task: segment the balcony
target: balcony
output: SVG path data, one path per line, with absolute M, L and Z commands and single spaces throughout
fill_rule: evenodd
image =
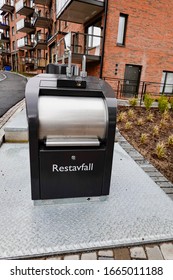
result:
M 44 58 L 39 58 L 35 59 L 34 69 L 45 69 L 45 68 L 47 65 L 47 60 Z
M 68 57 L 68 53 L 67 50 L 71 50 L 72 52 L 72 63 L 74 63 L 81 64 L 83 55 L 86 55 L 86 58 L 87 62 L 99 62 L 101 57 L 101 46 L 102 38 L 101 36 L 85 34 L 86 33 L 81 33 L 69 32 L 67 35 L 60 39 L 58 43 L 57 42 L 57 47 L 58 61 L 61 62 L 62 60 L 66 60 L 64 61 L 65 63 Z
M 14 10 L 14 0 L 4 0 L 2 6 L 1 5 L 0 10 L 4 11 L 2 12 L 7 12 L 12 13 Z
M 35 58 L 33 57 L 29 57 L 25 56 L 27 57 L 21 57 L 21 63 L 24 65 L 30 66 L 34 66 L 35 62 Z
M 10 29 L 8 28 L 10 28 L 8 24 L 1 22 L 0 23 L 0 29 L 4 30 L 5 30 L 5 31 Z
M 11 54 L 10 49 L 5 48 L 1 48 L 3 49 L 0 49 L 0 55 L 4 56 L 2 55 L 6 56 L 4 55 L 10 55 Z
M 10 38 L 4 34 L 2 33 L 0 33 L 0 43 L 9 43 L 10 42 Z
M 23 38 L 22 38 L 17 41 L 17 45 L 18 49 L 26 50 L 30 50 L 33 49 L 34 43 L 31 41 L 32 40 L 26 37 L 25 37 Z
M 51 2 L 51 0 L 33 0 L 33 3 L 46 6 L 50 6 Z
M 34 48 L 39 49 L 46 50 L 47 48 L 47 38 L 46 34 L 42 33 L 39 33 L 35 35 L 35 41 Z
M 32 16 L 32 15 L 34 12 L 34 8 L 30 7 L 27 1 L 26 0 L 24 1 L 25 0 L 21 0 L 17 2 L 15 6 L 16 12 L 17 13 L 21 15 L 28 16 Z
M 33 33 L 35 32 L 35 28 L 31 22 L 30 20 L 22 19 L 16 23 L 17 30 L 18 32 L 29 33 Z
M 104 10 L 104 0 L 59 0 L 57 3 L 57 9 L 56 11 L 58 20 L 62 20 L 77 23 L 83 24 L 87 22 L 92 19 Z
M 49 11 L 45 12 L 46 11 L 38 11 L 40 12 L 35 11 L 34 16 L 34 26 L 37 27 L 43 28 L 47 28 L 47 29 L 51 27 L 53 21 L 50 17 Z

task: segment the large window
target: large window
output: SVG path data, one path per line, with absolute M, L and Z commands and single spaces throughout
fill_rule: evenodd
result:
M 160 92 L 163 93 L 168 94 L 172 94 L 173 92 L 173 72 L 171 72 L 163 71 L 162 76 L 161 85 Z
M 121 12 L 119 19 L 118 31 L 117 40 L 117 44 L 120 45 L 125 45 L 125 39 L 126 33 L 127 23 L 128 15 L 126 14 L 122 14 Z
M 88 28 L 88 32 L 87 33 L 92 36 L 88 36 L 88 47 L 91 48 L 95 47 L 100 46 L 101 38 L 101 28 L 96 26 L 91 26 Z

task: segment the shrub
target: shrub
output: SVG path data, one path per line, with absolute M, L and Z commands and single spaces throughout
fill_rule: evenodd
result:
M 159 132 L 159 128 L 156 124 L 153 128 L 153 136 L 158 136 Z
M 126 121 L 125 128 L 126 130 L 130 130 L 132 127 L 132 123 L 128 121 L 127 123 Z
M 142 133 L 140 137 L 140 142 L 143 144 L 145 144 L 148 138 L 148 134 L 144 133 Z
M 140 117 L 137 121 L 137 125 L 140 126 L 144 123 L 143 119 L 141 118 Z
M 135 107 L 137 105 L 138 99 L 134 97 L 134 98 L 129 99 L 129 105 L 133 107 Z
M 165 158 L 166 149 L 165 148 L 165 144 L 163 142 L 159 142 L 156 146 L 156 154 L 159 159 L 163 158 L 164 156 Z
M 124 121 L 126 118 L 126 112 L 120 112 L 120 114 L 118 116 L 117 121 L 120 122 Z
M 162 115 L 162 119 L 166 121 L 169 120 L 170 116 L 169 112 L 167 111 L 168 110 L 164 111 Z
M 147 117 L 147 121 L 153 122 L 154 115 L 152 114 L 154 113 L 149 113 Z
M 173 145 L 173 134 L 169 136 L 168 139 L 168 145 L 171 146 Z
M 133 119 L 135 115 L 134 110 L 133 109 L 129 109 L 127 113 L 127 114 L 129 117 L 129 118 Z
M 162 95 L 158 100 L 158 107 L 160 112 L 163 113 L 164 113 L 164 112 L 169 110 L 169 105 L 168 98 L 166 96 Z
M 173 110 L 173 98 L 169 98 L 171 99 L 169 101 L 171 110 Z
M 147 110 L 149 110 L 151 107 L 153 103 L 153 100 L 150 94 L 145 94 L 144 100 L 144 104 Z
M 167 124 L 165 119 L 163 117 L 160 121 L 160 127 L 165 127 Z

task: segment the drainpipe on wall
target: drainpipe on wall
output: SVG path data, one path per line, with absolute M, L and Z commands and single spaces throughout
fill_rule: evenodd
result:
M 105 4 L 104 15 L 105 13 L 104 20 L 103 35 L 102 48 L 102 52 L 100 66 L 100 76 L 98 76 L 102 79 L 103 66 L 104 54 L 105 44 L 106 28 L 107 20 L 108 4 L 108 0 L 105 0 Z

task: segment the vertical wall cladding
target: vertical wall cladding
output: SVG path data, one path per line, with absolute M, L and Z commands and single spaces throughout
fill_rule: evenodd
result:
M 149 0 L 144 1 L 138 0 L 129 1 L 121 0 L 118 1 L 110 0 L 108 2 L 108 12 L 105 47 L 103 77 L 113 77 L 124 79 L 125 64 L 140 65 L 142 66 L 141 80 L 156 82 L 161 82 L 162 70 L 173 71 L 173 46 L 172 42 L 173 34 L 173 21 L 172 12 L 173 0 L 168 1 L 160 0 L 153 1 Z M 124 46 L 117 46 L 117 40 L 119 17 L 120 13 L 127 14 L 128 16 L 126 33 L 125 44 Z M 115 74 L 115 65 L 118 64 L 118 71 L 116 76 Z

